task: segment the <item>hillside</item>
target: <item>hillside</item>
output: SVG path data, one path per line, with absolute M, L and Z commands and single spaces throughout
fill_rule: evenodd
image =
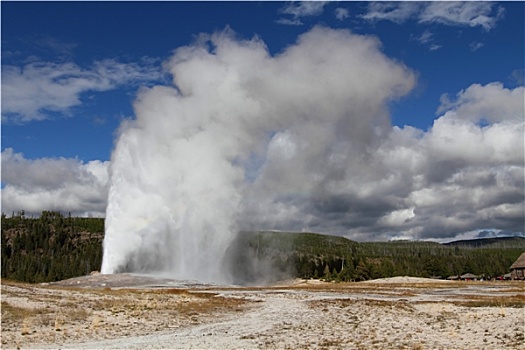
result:
M 507 273 L 509 267 L 525 249 L 525 239 L 518 237 L 453 242 L 443 245 L 438 243 L 405 241 L 360 243 L 341 237 L 313 233 L 271 232 L 241 232 L 227 251 L 225 264 L 238 284 L 277 280 L 290 277 L 314 278 L 324 278 L 328 280 L 351 280 L 358 281 L 395 276 L 434 277 L 439 276 L 443 278 L 468 272 L 478 275 L 495 276 Z M 104 219 L 66 217 L 56 212 L 43 212 L 39 218 L 28 218 L 21 212 L 9 218 L 2 214 L 1 244 L 2 278 L 28 282 L 49 282 L 88 274 L 93 270 L 99 270 L 101 265 Z
M 28 218 L 22 212 L 9 218 L 2 214 L 1 237 L 1 277 L 14 280 L 28 282 L 44 282 L 55 281 L 88 274 L 93 270 L 100 269 L 102 254 L 102 243 L 104 232 L 104 219 L 88 218 L 65 217 L 61 214 L 56 212 L 44 211 L 39 218 Z
M 241 232 L 235 243 L 231 248 L 232 266 L 236 266 L 236 275 L 240 282 L 252 282 L 272 276 L 276 279 L 289 275 L 306 278 L 317 277 L 333 280 L 353 280 L 358 281 L 395 276 L 438 277 L 444 278 L 469 272 L 487 277 L 497 276 L 507 273 L 510 266 L 525 249 L 525 239 L 518 238 L 514 240 L 502 239 L 491 239 L 487 244 L 467 245 L 443 245 L 435 242 L 403 241 L 358 243 L 345 238 L 312 233 L 270 232 Z
M 471 247 L 475 248 L 479 247 L 492 248 L 502 248 L 521 247 L 525 246 L 525 237 L 514 236 L 512 237 L 501 237 L 485 238 L 466 240 L 461 240 L 444 243 L 444 245 L 449 246 L 456 246 Z

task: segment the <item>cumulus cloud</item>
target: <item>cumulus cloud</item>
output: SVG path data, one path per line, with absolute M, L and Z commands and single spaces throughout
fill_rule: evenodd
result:
M 63 212 L 70 212 L 74 215 L 83 216 L 95 216 L 100 217 L 104 216 L 107 201 L 108 181 L 108 170 L 109 162 L 92 161 L 84 163 L 77 159 L 55 158 L 26 159 L 22 153 L 16 153 L 13 149 L 9 148 L 2 152 L 2 183 L 3 187 L 1 191 L 2 203 L 2 211 L 8 215 L 22 210 L 31 215 L 38 215 L 44 210 L 55 210 Z
M 487 228 L 522 233 L 524 222 L 524 135 L 523 86 L 509 90 L 500 83 L 474 84 L 452 96 L 444 95 L 434 125 L 426 131 L 410 127 L 392 127 L 387 106 L 411 91 L 415 85 L 415 74 L 406 66 L 385 56 L 377 38 L 321 27 L 314 27 L 281 53 L 272 57 L 261 39 L 242 40 L 230 30 L 202 36 L 193 44 L 178 49 L 164 67 L 173 75 L 173 86 L 159 86 L 142 90 L 135 104 L 136 120 L 123 123 L 112 159 L 109 197 L 106 219 L 103 271 L 167 269 L 180 278 L 188 277 L 206 280 L 226 278 L 220 265 L 210 269 L 209 260 L 219 261 L 238 229 L 268 229 L 321 232 L 342 235 L 358 240 L 380 240 L 401 238 L 444 240 L 465 232 L 478 232 Z
M 282 14 L 287 15 L 291 15 L 293 18 L 281 18 L 276 21 L 280 24 L 291 25 L 303 25 L 301 18 L 321 15 L 327 2 L 325 1 L 302 1 L 300 2 L 291 2 L 282 7 L 279 11 Z
M 377 146 L 350 136 L 356 143 L 338 155 L 335 138 L 331 139 L 332 148 L 324 154 L 324 162 L 312 155 L 301 161 L 302 154 L 295 154 L 289 150 L 306 149 L 313 137 L 294 139 L 293 148 L 289 139 L 275 138 L 276 147 L 281 149 L 277 158 L 271 147 L 262 173 L 248 198 L 257 198 L 257 202 L 247 216 L 259 220 L 252 227 L 330 232 L 361 240 L 375 240 L 405 237 L 440 240 L 460 233 L 492 227 L 513 232 L 522 232 L 524 223 L 524 125 L 523 87 L 508 90 L 500 82 L 484 85 L 474 84 L 456 95 L 454 100 L 444 99 L 439 110 L 442 114 L 427 132 L 410 127 L 389 129 Z M 306 185 L 308 176 L 321 180 Z M 277 195 L 273 189 L 279 189 L 286 194 Z M 367 145 L 355 154 L 356 147 Z M 330 163 L 328 159 L 337 159 L 337 163 Z
M 123 63 L 113 59 L 108 59 L 96 62 L 88 69 L 80 67 L 73 62 L 57 63 L 35 61 L 27 64 L 22 67 L 10 65 L 2 65 L 2 122 L 22 123 L 34 120 L 42 120 L 49 117 L 49 112 L 58 112 L 66 114 L 70 111 L 70 108 L 81 104 L 82 94 L 89 91 L 107 91 L 117 87 L 129 84 L 133 86 L 159 80 L 161 72 L 152 64 Z
M 458 119 L 467 119 L 471 121 L 480 122 L 485 121 L 491 123 L 508 121 L 512 120 L 517 122 L 522 121 L 524 107 L 522 99 L 524 95 L 523 87 L 512 89 L 505 88 L 501 82 L 495 82 L 484 85 L 475 84 L 457 93 L 455 100 L 451 100 L 448 94 L 441 95 L 441 104 L 438 109 L 438 113 L 445 113 L 445 117 Z
M 368 12 L 361 17 L 370 21 L 388 20 L 397 23 L 403 23 L 410 19 L 416 20 L 420 23 L 437 23 L 452 26 L 466 26 L 475 27 L 479 26 L 489 32 L 503 16 L 504 10 L 502 6 L 497 6 L 491 2 L 451 2 L 445 1 L 443 2 L 371 2 L 368 6 Z
M 112 173 L 106 221 L 106 234 L 103 271 L 107 273 L 129 269 L 165 268 L 180 277 L 207 279 L 225 277 L 221 266 L 209 267 L 210 258 L 219 261 L 238 229 L 252 224 L 262 229 L 269 226 L 295 229 L 306 216 L 322 212 L 341 217 L 358 217 L 377 209 L 373 194 L 359 203 L 359 198 L 375 188 L 357 188 L 351 183 L 345 184 L 350 190 L 338 194 L 337 181 L 343 181 L 349 165 L 352 176 L 365 176 L 361 168 L 389 131 L 387 104 L 409 92 L 415 84 L 414 74 L 406 67 L 386 57 L 381 51 L 381 44 L 376 38 L 354 35 L 347 31 L 316 27 L 299 37 L 297 43 L 272 58 L 261 39 L 240 40 L 229 30 L 201 37 L 194 45 L 179 48 L 165 66 L 172 73 L 174 87 L 157 87 L 142 91 L 135 105 L 137 120 L 124 126 L 112 158 Z M 380 206 L 385 212 L 391 203 L 387 200 Z M 335 217 L 330 223 L 339 225 Z
M 509 89 L 501 83 L 473 84 L 452 96 L 443 95 L 436 120 L 430 130 L 391 126 L 387 105 L 409 93 L 416 84 L 414 72 L 396 60 L 386 57 L 377 38 L 316 26 L 281 53 L 273 57 L 260 39 L 241 40 L 230 30 L 202 36 L 192 45 L 178 48 L 163 67 L 173 76 L 172 86 L 142 88 L 134 105 L 136 118 L 122 123 L 111 163 L 111 177 L 108 181 L 108 163 L 59 158 L 30 160 L 10 148 L 2 152 L 2 211 L 7 212 L 22 210 L 33 213 L 48 210 L 70 211 L 76 215 L 103 215 L 107 199 L 104 272 L 131 269 L 165 268 L 182 277 L 213 279 L 225 273 L 219 264 L 210 268 L 209 259 L 220 259 L 238 229 L 306 230 L 342 235 L 358 240 L 378 240 L 402 238 L 446 240 L 461 234 L 469 237 L 483 231 L 524 232 L 524 86 Z M 129 76 L 134 74 L 122 67 L 101 75 Z

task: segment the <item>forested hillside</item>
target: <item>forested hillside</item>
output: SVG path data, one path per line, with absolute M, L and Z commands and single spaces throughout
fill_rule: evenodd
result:
M 88 274 L 93 270 L 100 270 L 102 255 L 102 244 L 104 229 L 104 220 L 99 218 L 92 218 L 64 217 L 61 213 L 48 211 L 44 211 L 39 218 L 27 218 L 22 211 L 8 218 L 2 213 L 1 232 L 1 277 L 10 279 L 28 282 L 38 282 L 55 281 Z
M 456 244 L 443 245 L 437 243 L 404 241 L 359 243 L 340 237 L 309 233 L 277 232 L 241 232 L 227 251 L 227 266 L 238 283 L 246 283 L 284 278 L 294 276 L 306 278 L 324 278 L 328 280 L 358 281 L 402 275 L 421 277 L 446 277 L 470 272 L 477 275 L 498 276 L 509 272 L 509 267 L 525 249 L 525 238 L 518 237 L 483 241 L 466 241 Z M 63 215 L 57 212 L 44 211 L 39 218 L 27 218 L 23 212 L 7 217 L 2 213 L 1 238 L 1 277 L 28 282 L 49 282 L 88 274 L 93 270 L 99 270 L 101 265 L 104 220 L 99 218 L 80 218 Z
M 340 237 L 328 236 L 312 233 L 262 232 L 244 232 L 238 237 L 236 245 L 242 249 L 231 250 L 237 252 L 232 262 L 239 271 L 237 274 L 242 281 L 260 280 L 269 271 L 278 278 L 290 273 L 296 276 L 305 278 L 316 277 L 332 280 L 356 281 L 397 276 L 433 277 L 444 278 L 453 275 L 460 275 L 468 272 L 488 278 L 508 273 L 510 265 L 525 251 L 525 238 L 517 237 L 499 240 L 494 238 L 490 244 L 478 244 L 471 246 L 467 244 L 455 245 L 446 245 L 430 242 L 404 241 L 359 243 Z

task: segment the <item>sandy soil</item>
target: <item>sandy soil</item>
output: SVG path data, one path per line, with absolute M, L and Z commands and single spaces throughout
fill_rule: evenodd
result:
M 119 349 L 321 349 L 525 349 L 525 283 L 519 282 L 450 282 L 403 277 L 359 283 L 330 283 L 296 280 L 269 287 L 234 287 L 208 286 L 126 275 L 110 276 L 98 275 L 42 286 L 2 282 L 2 348 Z

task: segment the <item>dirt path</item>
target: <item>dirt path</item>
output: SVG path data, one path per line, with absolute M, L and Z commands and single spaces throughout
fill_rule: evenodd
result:
M 271 347 L 276 349 L 275 339 L 285 331 L 297 326 L 302 320 L 309 319 L 314 316 L 315 311 L 308 308 L 300 301 L 284 297 L 280 295 L 273 295 L 262 300 L 254 307 L 240 315 L 223 315 L 219 320 L 204 324 L 189 327 L 170 332 L 160 332 L 156 334 L 134 337 L 130 337 L 80 344 L 64 344 L 64 348 L 79 349 L 111 349 L 115 348 L 138 349 L 222 349 L 243 348 L 250 349 Z

